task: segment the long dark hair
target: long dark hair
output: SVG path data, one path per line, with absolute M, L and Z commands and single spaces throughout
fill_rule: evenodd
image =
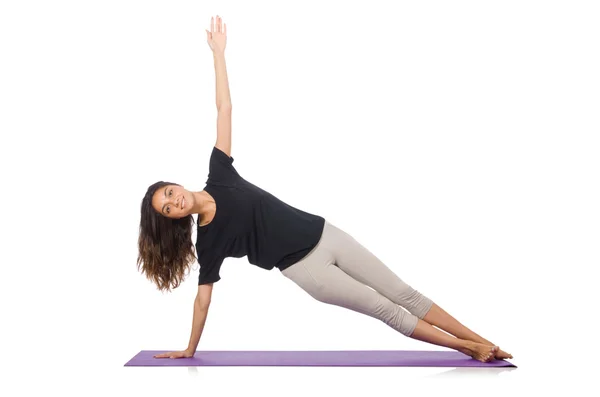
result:
M 166 217 L 156 211 L 152 206 L 152 197 L 158 189 L 167 185 L 181 185 L 169 182 L 159 181 L 149 187 L 142 201 L 141 206 L 140 232 L 138 242 L 139 253 L 137 260 L 138 268 L 146 277 L 156 285 L 160 291 L 171 291 L 171 288 L 177 288 L 190 270 L 190 265 L 197 259 L 191 237 L 195 219 L 190 215 L 177 219 Z

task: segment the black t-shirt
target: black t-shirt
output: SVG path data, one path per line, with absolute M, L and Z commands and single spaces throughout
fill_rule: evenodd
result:
M 234 159 L 214 146 L 210 157 L 208 178 L 204 189 L 214 198 L 216 205 L 216 212 L 211 222 L 203 226 L 197 225 L 196 251 L 200 267 L 198 285 L 220 281 L 219 271 L 225 258 L 247 256 L 249 263 L 268 270 L 276 267 L 281 271 L 304 258 L 318 243 L 322 234 L 325 222 L 323 217 L 305 212 L 289 205 L 267 192 L 242 178 L 232 164 Z

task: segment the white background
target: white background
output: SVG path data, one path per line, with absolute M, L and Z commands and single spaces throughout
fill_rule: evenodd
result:
M 596 357 L 597 280 L 600 204 L 598 144 L 600 99 L 599 14 L 596 2 L 562 1 L 368 1 L 103 1 L 4 1 L 0 7 L 0 112 L 2 188 L 1 326 L 3 389 L 16 385 L 10 395 L 56 392 L 66 395 L 295 395 L 433 395 L 441 392 L 480 395 L 557 391 L 585 395 Z M 190 335 L 193 299 L 197 290 L 197 264 L 182 286 L 170 294 L 161 294 L 135 267 L 141 200 L 148 186 L 159 180 L 178 182 L 190 190 L 202 190 L 208 174 L 208 159 L 216 138 L 215 69 L 205 33 L 212 15 L 221 14 L 228 27 L 227 62 L 233 106 L 233 162 L 240 175 L 291 205 L 322 216 L 355 237 L 403 278 L 469 327 L 513 354 L 517 370 L 426 368 L 173 367 L 137 368 L 122 366 L 141 350 L 185 349 Z M 406 337 L 370 317 L 316 301 L 275 270 L 269 272 L 249 264 L 246 258 L 229 258 L 224 263 L 198 350 L 444 350 Z

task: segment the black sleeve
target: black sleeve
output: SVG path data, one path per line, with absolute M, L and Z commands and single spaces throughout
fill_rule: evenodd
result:
M 214 145 L 210 158 L 209 165 L 209 174 L 208 176 L 209 180 L 218 184 L 230 185 L 234 184 L 240 177 L 237 171 L 232 164 L 235 158 L 229 156 Z
M 220 258 L 208 259 L 209 260 L 202 259 L 199 261 L 200 265 L 198 285 L 213 283 L 219 281 L 221 278 L 219 274 L 221 266 L 225 258 L 221 257 Z

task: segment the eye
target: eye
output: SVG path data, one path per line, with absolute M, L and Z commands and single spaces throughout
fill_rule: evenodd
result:
M 169 192 L 169 196 L 171 196 L 172 192 L 172 188 Z

